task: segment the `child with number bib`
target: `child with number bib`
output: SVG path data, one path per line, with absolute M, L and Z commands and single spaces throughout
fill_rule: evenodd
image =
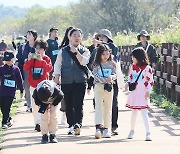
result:
M 33 113 L 35 125 L 35 130 L 39 132 L 41 131 L 40 128 L 40 123 L 41 115 L 42 114 L 38 113 L 38 106 L 34 103 L 34 99 L 32 98 L 33 92 L 39 83 L 44 80 L 48 80 L 49 78 L 49 74 L 52 70 L 52 65 L 51 60 L 47 55 L 46 57 L 45 52 L 47 48 L 47 42 L 46 42 L 43 40 L 37 40 L 35 43 L 34 47 L 35 47 L 36 54 L 30 53 L 29 52 L 28 59 L 24 65 L 24 70 L 27 71 L 28 71 L 28 83 L 30 87 L 30 91 L 31 101 L 33 109 Z
M 130 66 L 130 71 L 128 81 L 126 85 L 126 90 L 128 90 L 128 86 L 131 92 L 128 97 L 126 105 L 128 108 L 132 109 L 131 122 L 131 130 L 128 136 L 129 139 L 132 139 L 134 136 L 134 132 L 135 124 L 137 116 L 138 111 L 140 110 L 144 121 L 144 123 L 146 130 L 146 141 L 151 141 L 149 124 L 148 109 L 150 106 L 150 93 L 152 89 L 153 83 L 154 85 L 153 77 L 152 68 L 150 67 L 148 57 L 146 52 L 145 54 L 145 50 L 141 47 L 137 48 L 135 48 L 132 53 L 132 57 L 133 63 L 131 67 Z
M 12 51 L 6 51 L 4 54 L 3 61 L 5 61 L 5 64 L 2 66 L 0 66 L 0 78 L 1 82 L 0 89 L 0 106 L 2 114 L 2 129 L 7 129 L 7 128 L 12 126 L 12 120 L 10 116 L 9 116 L 12 103 L 15 96 L 15 94 L 17 86 L 20 88 L 21 99 L 23 95 L 23 82 L 21 73 L 19 68 L 13 64 L 14 55 Z
M 94 81 L 95 85 L 94 90 L 95 102 L 95 123 L 96 129 L 95 138 L 99 139 L 101 136 L 105 138 L 110 138 L 111 136 L 111 114 L 112 110 L 113 90 L 113 84 L 116 79 L 116 66 L 111 57 L 110 48 L 106 45 L 100 45 L 97 49 L 97 51 L 95 61 L 93 67 Z M 103 127 L 103 132 L 101 135 L 102 129 Z M 101 122 L 104 121 L 104 124 Z

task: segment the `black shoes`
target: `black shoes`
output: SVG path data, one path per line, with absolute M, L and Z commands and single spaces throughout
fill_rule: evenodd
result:
M 45 134 L 42 136 L 41 143 L 41 144 L 45 144 L 48 143 L 48 136 L 49 135 Z
M 40 124 L 36 124 L 35 129 L 38 133 L 39 132 L 41 131 L 40 126 Z
M 51 144 L 52 143 L 58 143 L 57 139 L 55 134 L 50 134 L 49 139 Z M 42 144 L 47 144 L 48 142 L 48 136 L 49 135 L 45 134 L 42 136 L 41 143 Z
M 55 135 L 56 134 L 50 134 L 49 140 L 50 138 L 50 143 L 58 143 L 57 139 Z

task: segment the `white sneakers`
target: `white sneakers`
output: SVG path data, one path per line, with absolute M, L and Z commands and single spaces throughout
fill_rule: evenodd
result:
M 68 135 L 73 135 L 74 133 L 74 126 L 72 126 L 69 128 Z
M 152 141 L 149 131 L 146 135 L 146 141 Z
M 133 139 L 134 137 L 134 132 L 135 134 L 134 130 L 132 130 L 129 132 L 128 139 Z M 144 141 L 152 141 L 151 136 L 149 131 L 147 134 L 146 132 L 146 140 Z
M 100 129 L 96 129 L 95 137 L 96 139 L 100 139 L 101 137 L 104 138 L 111 138 L 111 134 L 108 129 L 104 129 L 102 134 Z
M 132 130 L 129 132 L 128 139 L 133 139 L 134 137 L 134 132 L 135 134 L 134 130 Z
M 101 130 L 100 129 L 96 129 L 95 136 L 96 139 L 100 139 L 102 137 Z

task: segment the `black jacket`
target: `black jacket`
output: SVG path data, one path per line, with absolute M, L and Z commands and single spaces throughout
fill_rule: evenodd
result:
M 152 64 L 153 63 L 157 63 L 158 57 L 156 51 L 156 49 L 153 45 L 149 44 L 149 48 L 148 48 L 147 52 L 149 59 L 151 66 Z M 139 42 L 135 47 L 135 48 L 138 47 L 143 47 L 146 51 L 147 46 L 145 47 L 142 46 L 141 42 Z M 148 46 L 148 43 L 147 44 Z
M 47 103 L 43 103 L 43 102 L 39 100 L 37 93 L 37 89 L 35 89 L 32 97 L 34 98 L 35 102 L 35 104 L 39 106 L 40 107 L 38 112 L 42 113 L 44 114 L 48 107 L 50 103 L 49 104 Z M 54 97 L 54 100 L 52 104 L 52 105 L 56 106 L 60 103 L 64 96 L 63 92 L 59 89 L 60 88 L 55 87 L 53 95 L 51 96 L 52 100 Z

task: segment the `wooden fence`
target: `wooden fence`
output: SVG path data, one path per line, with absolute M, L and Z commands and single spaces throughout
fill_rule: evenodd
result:
M 180 44 L 166 43 L 164 43 L 161 45 L 162 46 L 157 48 L 157 53 L 159 57 L 159 60 L 155 67 L 154 74 L 155 86 L 154 88 L 157 93 L 162 93 L 166 95 L 168 99 L 169 99 L 174 102 L 176 102 L 176 104 L 180 106 Z M 123 74 L 124 72 L 127 76 L 128 75 L 129 67 L 130 66 L 132 62 L 131 57 L 131 53 L 134 48 L 134 46 L 120 46 L 119 49 L 121 57 L 121 63 Z

